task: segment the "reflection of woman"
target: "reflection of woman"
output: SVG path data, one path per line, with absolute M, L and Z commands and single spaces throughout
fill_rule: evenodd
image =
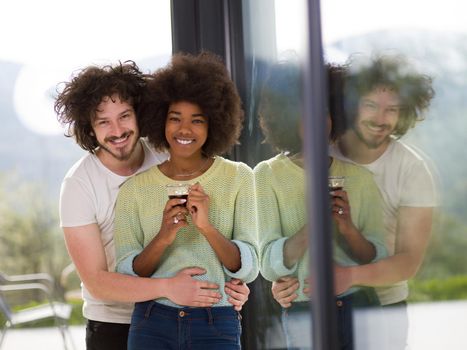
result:
M 227 160 L 219 156 L 229 150 L 238 139 L 243 116 L 238 95 L 222 62 L 215 56 L 206 53 L 196 56 L 176 54 L 167 68 L 157 71 L 149 87 L 150 96 L 143 113 L 150 143 L 160 150 L 167 150 L 170 155 L 167 161 L 129 180 L 121 189 L 116 208 L 116 239 L 119 271 L 142 276 L 167 277 L 188 266 L 198 266 L 206 269 L 206 274 L 197 278 L 216 282 L 223 289 L 225 282 L 234 277 L 249 283 L 256 278 L 259 269 L 256 247 L 256 230 L 253 176 L 252 170 L 244 164 Z M 129 349 L 181 348 L 202 349 L 240 349 L 240 317 L 229 302 L 224 292 L 222 300 L 212 308 L 184 308 L 165 299 L 136 304 L 129 333 Z M 192 183 L 187 200 L 175 199 L 168 200 L 165 185 L 175 183 Z
M 306 282 L 308 278 L 308 237 L 306 228 L 305 187 L 305 176 L 301 151 L 300 98 L 300 71 L 293 63 L 281 63 L 272 67 L 269 77 L 263 89 L 260 110 L 260 122 L 268 142 L 282 152 L 271 159 L 259 163 L 254 170 L 256 179 L 258 210 L 259 217 L 258 222 L 261 264 L 261 274 L 269 281 L 288 280 L 290 286 L 299 283 L 300 288 L 290 299 L 291 307 L 284 312 L 282 320 L 289 348 L 310 348 L 308 302 Z M 354 165 L 330 158 L 329 174 L 334 175 L 345 176 L 345 190 L 332 192 L 332 212 L 334 251 L 334 260 L 341 265 L 352 265 L 369 262 L 382 257 L 385 253 L 383 241 L 379 193 L 369 172 Z M 350 304 L 370 305 L 376 302 L 372 295 L 356 288 L 343 295 L 337 296 L 339 336 L 342 349 L 350 349 L 352 342 L 352 330 Z M 340 112 L 340 105 L 335 103 L 342 69 L 329 66 L 330 116 L 328 120 L 328 129 L 332 140 L 338 133 L 340 124 L 336 122 Z

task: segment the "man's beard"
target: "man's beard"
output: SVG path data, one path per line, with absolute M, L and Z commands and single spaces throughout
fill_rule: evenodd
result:
M 373 139 L 365 138 L 364 134 L 359 127 L 355 126 L 352 129 L 356 135 L 358 139 L 370 149 L 376 149 L 380 147 L 382 145 L 390 141 L 390 135 L 385 136 L 387 137 L 381 138 L 377 138 Z
M 125 161 L 129 159 L 132 155 L 136 147 L 138 141 L 137 137 L 134 142 L 130 146 L 130 147 L 129 151 L 125 152 L 125 149 L 129 146 L 117 149 L 117 152 L 113 151 L 109 148 L 104 145 L 106 144 L 100 144 L 99 142 L 100 149 L 101 149 L 109 154 L 116 159 L 120 161 Z M 104 139 L 105 143 L 108 142 L 113 141 L 111 140 L 121 138 L 123 137 L 130 136 L 134 134 L 134 132 L 130 131 L 123 134 L 119 137 L 111 137 Z

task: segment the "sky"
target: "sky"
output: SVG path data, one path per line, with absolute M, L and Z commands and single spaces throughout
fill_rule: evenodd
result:
M 58 134 L 63 132 L 56 120 L 53 110 L 53 95 L 58 82 L 68 80 L 72 72 L 89 64 L 99 64 L 131 59 L 137 62 L 157 55 L 171 55 L 170 0 L 137 0 L 130 2 L 123 0 L 87 0 L 71 1 L 49 0 L 10 0 L 0 2 L 0 60 L 20 64 L 21 68 L 14 89 L 14 101 L 17 114 L 23 124 L 40 134 Z M 467 1 L 459 0 L 403 0 L 380 1 L 374 0 L 321 0 L 321 6 L 323 42 L 325 47 L 334 41 L 380 29 L 407 28 L 424 28 L 432 30 L 467 32 L 467 22 L 464 18 Z M 276 0 L 277 47 L 279 51 L 303 47 L 304 14 L 304 0 Z
M 130 59 L 138 62 L 153 56 L 170 55 L 171 45 L 170 0 L 135 0 L 131 2 L 120 0 L 84 0 L 74 1 L 44 0 L 11 0 L 0 2 L 0 60 L 21 65 L 14 89 L 14 103 L 18 117 L 23 124 L 34 132 L 45 135 L 63 134 L 62 130 L 53 111 L 53 99 L 57 83 L 68 80 L 73 72 L 90 64 L 114 63 L 119 60 L 124 61 Z
M 467 0 L 393 0 L 389 1 L 375 0 L 322 0 L 320 4 L 323 42 L 324 47 L 338 40 L 374 31 L 386 29 L 424 29 L 444 31 L 462 32 L 467 33 L 467 22 L 466 18 Z M 276 18 L 278 30 L 277 35 L 277 44 L 279 51 L 292 47 L 298 48 L 302 46 L 300 40 L 303 36 L 299 35 L 304 29 L 303 17 L 306 12 L 304 9 L 305 1 L 301 0 L 276 0 Z

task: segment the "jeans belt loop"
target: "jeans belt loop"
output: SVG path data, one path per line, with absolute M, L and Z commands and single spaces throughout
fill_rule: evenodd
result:
M 146 319 L 150 317 L 151 311 L 153 307 L 155 304 L 155 302 L 153 301 L 151 301 L 148 306 L 147 308 L 144 316 Z
M 211 308 L 206 308 L 207 313 L 208 317 L 208 322 L 211 326 L 213 323 L 213 319 L 212 312 Z

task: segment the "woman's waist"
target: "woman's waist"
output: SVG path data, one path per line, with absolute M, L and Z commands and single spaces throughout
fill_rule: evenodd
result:
M 362 307 L 379 306 L 381 305 L 378 297 L 374 288 L 368 287 L 353 287 L 346 292 L 334 297 L 337 307 L 345 303 L 352 302 L 353 306 L 358 307 Z M 298 296 L 292 303 L 291 309 L 302 310 L 309 308 L 309 305 L 313 305 L 313 301 L 306 295 L 302 292 L 303 293 L 298 293 L 297 292 Z
M 223 267 L 220 263 L 207 265 L 202 263 L 194 264 L 179 264 L 176 266 L 168 264 L 167 266 L 161 265 L 159 269 L 150 277 L 155 278 L 173 278 L 184 269 L 196 267 L 204 269 L 206 272 L 202 274 L 190 276 L 193 280 L 209 282 L 212 283 L 217 284 L 218 288 L 215 291 L 221 294 L 221 300 L 214 306 L 227 306 L 231 305 L 227 300 L 228 296 L 225 292 L 225 282 L 231 279 L 225 273 Z M 167 298 L 159 298 L 154 300 L 164 305 L 180 308 L 181 306 L 173 302 Z
M 147 301 L 145 302 L 140 302 L 135 304 L 135 310 L 141 310 L 146 313 L 155 311 L 166 317 L 175 318 L 205 319 L 214 318 L 227 318 L 225 317 L 241 318 L 239 312 L 235 310 L 231 304 L 222 306 L 217 304 L 211 307 L 198 307 L 176 306 L 168 305 L 164 304 L 159 301 Z

